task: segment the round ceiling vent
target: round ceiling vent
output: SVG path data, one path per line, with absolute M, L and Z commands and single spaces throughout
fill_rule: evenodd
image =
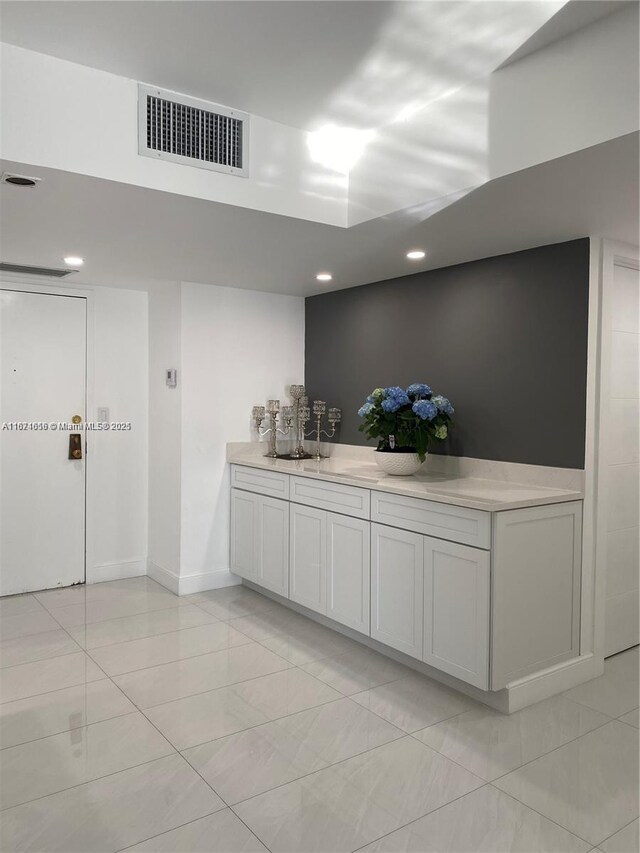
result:
M 0 178 L 1 182 L 17 186 L 34 188 L 41 180 L 41 178 L 37 177 L 22 175 L 7 172 L 3 172 Z

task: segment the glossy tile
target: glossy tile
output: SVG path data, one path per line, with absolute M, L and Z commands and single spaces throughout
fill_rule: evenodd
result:
M 42 607 L 36 598 L 29 593 L 24 595 L 18 595 L 0 598 L 0 618 L 23 614 L 35 611 L 42 611 Z
M 638 817 L 638 732 L 631 727 L 617 721 L 612 721 L 505 776 L 494 782 L 496 786 L 547 817 L 593 844 L 597 845 Z
M 180 607 L 182 603 L 180 598 L 166 590 L 136 591 L 129 594 L 101 599 L 90 599 L 80 603 L 57 607 L 48 607 L 49 612 L 65 628 L 75 627 L 146 612 Z
M 639 701 L 639 680 L 638 669 L 639 665 L 638 646 L 605 660 L 605 673 L 601 676 L 567 691 L 563 695 L 567 698 L 585 705 L 606 714 L 611 717 L 618 717 L 638 707 Z
M 640 709 L 636 708 L 636 709 L 618 718 L 623 722 L 633 726 L 636 728 L 640 728 L 640 715 L 639 713 Z
M 638 853 L 640 842 L 640 821 L 636 819 L 600 844 L 603 853 Z
M 337 699 L 339 695 L 330 688 L 297 669 L 289 669 L 241 683 L 185 698 L 149 709 L 147 715 L 177 749 L 183 749 L 240 731 L 297 711 Z
M 333 655 L 355 651 L 360 646 L 357 642 L 330 629 L 308 620 L 308 624 L 301 629 L 297 629 L 291 633 L 281 634 L 261 641 L 262 645 L 289 661 L 296 666 L 301 666 L 316 660 Z
M 301 630 L 314 622 L 282 605 L 277 605 L 267 610 L 263 610 L 241 617 L 232 619 L 229 624 L 246 635 L 257 641 L 262 641 L 283 633 L 289 633 L 296 629 Z
M 186 752 L 185 756 L 226 802 L 233 804 L 294 780 L 309 773 L 366 751 L 403 736 L 402 732 L 347 699 L 342 699 L 195 748 Z
M 273 609 L 277 609 L 281 605 L 269 598 L 240 585 L 204 592 L 186 597 L 188 603 L 193 603 L 222 620 L 227 620 Z
M 413 739 L 405 737 L 234 806 L 235 811 L 271 851 L 351 851 L 465 794 L 482 784 L 481 780 Z
M 173 755 L 7 810 L 3 813 L 0 831 L 0 850 L 28 853 L 101 853 L 119 850 L 224 808 L 223 803 L 181 756 Z
M 219 622 L 212 615 L 193 605 L 185 605 L 179 607 L 154 611 L 68 628 L 68 632 L 80 646 L 89 650 L 115 644 L 158 635 L 201 625 Z
M 403 665 L 365 647 L 328 657 L 306 664 L 301 668 L 347 696 L 411 675 L 412 671 Z
M 84 726 L 93 723 L 134 712 L 136 708 L 110 680 L 104 679 L 0 705 L 0 747 L 4 748 Z
M 445 721 L 416 732 L 415 736 L 424 743 L 455 761 L 482 778 L 490 781 L 609 721 L 605 715 L 560 697 L 554 697 L 509 715 L 502 714 L 485 706 L 479 706 Z
M 231 805 L 300 778 L 328 765 L 320 756 L 274 722 L 248 729 L 237 733 L 185 751 L 184 756 L 223 799 Z
M 25 636 L 52 631 L 60 628 L 61 626 L 48 612 L 41 608 L 40 610 L 4 616 L 0 619 L 0 641 L 4 641 Z
M 104 679 L 104 672 L 82 651 L 44 660 L 8 667 L 0 670 L 0 703 L 9 702 L 68 687 Z
M 113 678 L 137 706 L 146 708 L 181 698 L 289 668 L 289 664 L 281 658 L 259 645 L 252 643 L 131 673 Z
M 361 853 L 445 853 L 588 853 L 590 845 L 488 784 L 361 849 Z
M 119 717 L 2 750 L 0 766 L 0 808 L 8 808 L 171 754 L 172 748 L 157 730 L 138 712 Z
M 406 732 L 414 732 L 426 726 L 454 716 L 468 710 L 476 705 L 473 701 L 439 683 L 420 675 L 412 675 L 354 695 L 352 699 Z
M 126 849 L 138 853 L 202 853 L 263 853 L 269 852 L 229 808 L 193 822 Z
M 78 645 L 62 628 L 55 630 L 26 636 L 18 637 L 0 642 L 0 668 L 36 661 L 67 654 L 80 650 Z
M 222 621 L 156 636 L 103 647 L 92 650 L 91 655 L 94 659 L 108 675 L 115 675 L 129 672 L 249 643 L 249 638 Z

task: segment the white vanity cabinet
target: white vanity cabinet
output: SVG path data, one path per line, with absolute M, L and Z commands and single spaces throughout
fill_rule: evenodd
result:
M 483 691 L 496 691 L 579 656 L 581 541 L 582 502 L 577 500 L 491 511 L 309 477 L 232 464 L 231 523 L 231 570 L 245 579 Z
M 418 659 L 422 659 L 423 633 L 423 587 L 424 537 L 419 534 L 374 523 L 371 527 L 372 555 L 372 602 L 371 637 L 383 643 Z
M 326 553 L 327 511 L 296 504 L 290 504 L 290 599 L 318 613 L 326 613 L 327 564 Z
M 289 505 L 286 501 L 232 488 L 231 499 L 230 551 L 230 566 L 232 571 L 241 577 L 258 584 L 280 595 L 287 597 L 289 593 Z
M 490 606 L 490 551 L 424 536 L 424 638 L 422 659 L 426 663 L 484 690 L 489 686 Z
M 290 507 L 290 599 L 353 629 L 368 634 L 370 618 L 370 562 L 369 523 L 363 520 L 292 503 Z

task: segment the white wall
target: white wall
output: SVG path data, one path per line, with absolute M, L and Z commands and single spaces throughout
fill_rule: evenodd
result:
M 137 128 L 137 81 L 6 44 L 2 44 L 1 62 L 2 130 L 0 137 L 0 156 L 7 160 L 54 168 L 215 201 L 243 206 L 335 225 L 346 225 L 346 178 L 312 162 L 307 146 L 307 133 L 257 116 L 252 116 L 250 131 L 250 177 L 245 178 L 150 158 L 138 155 Z
M 489 169 L 491 179 L 639 130 L 639 96 L 638 63 L 639 35 L 638 4 L 631 5 L 496 72 L 491 78 L 489 140 Z
M 267 398 L 287 399 L 286 390 L 290 384 L 303 382 L 304 373 L 304 302 L 302 298 L 205 285 L 182 283 L 182 516 L 180 592 L 190 592 L 233 581 L 228 572 L 229 512 L 229 482 L 225 456 L 226 442 L 247 441 L 251 438 L 250 410 L 253 405 L 263 404 Z
M 91 547 L 88 551 L 87 582 L 145 573 L 147 549 L 148 431 L 148 331 L 147 296 L 144 292 L 98 287 L 93 290 L 94 318 L 94 347 L 93 410 L 88 412 L 89 420 L 97 420 L 97 406 L 108 406 L 110 421 L 132 422 L 132 431 L 91 432 L 88 467 L 87 537 Z
M 181 316 L 180 285 L 176 282 L 155 284 L 149 292 L 149 385 L 148 389 L 150 425 L 149 434 L 149 533 L 148 552 L 150 573 L 160 581 L 165 582 L 177 592 L 175 579 L 180 571 L 181 479 L 182 380 L 181 349 Z M 176 368 L 178 383 L 175 388 L 167 387 L 164 374 L 167 368 Z

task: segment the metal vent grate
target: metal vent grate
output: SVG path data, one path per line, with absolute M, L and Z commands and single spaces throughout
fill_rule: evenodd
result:
M 36 266 L 22 265 L 5 262 L 0 262 L 0 272 L 17 273 L 35 276 L 41 276 L 58 278 L 62 278 L 77 272 L 79 270 L 71 269 L 45 268 Z
M 248 132 L 248 115 L 184 96 L 149 88 L 141 84 L 139 88 L 139 154 L 241 175 L 247 174 L 245 151 Z

